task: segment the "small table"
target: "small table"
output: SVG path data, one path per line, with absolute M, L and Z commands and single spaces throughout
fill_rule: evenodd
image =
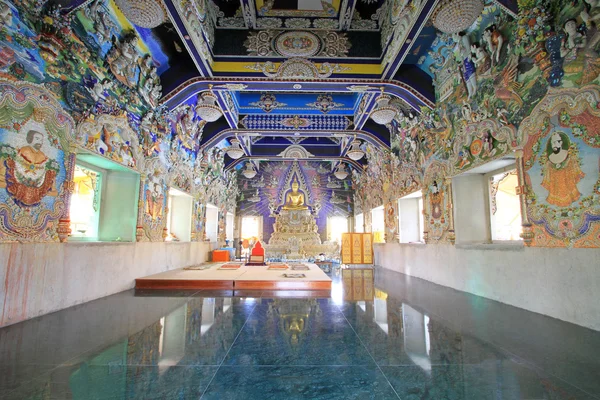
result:
M 315 264 L 319 266 L 323 271 L 327 273 L 331 272 L 332 267 L 333 263 L 330 261 L 316 261 Z
M 230 252 L 227 250 L 213 250 L 212 255 L 212 261 L 215 262 L 226 262 L 230 260 Z

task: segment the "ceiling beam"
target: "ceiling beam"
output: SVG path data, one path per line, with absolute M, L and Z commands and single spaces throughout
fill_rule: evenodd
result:
M 337 79 L 333 78 L 314 80 L 291 80 L 259 78 L 205 78 L 197 77 L 189 80 L 179 86 L 161 99 L 161 103 L 171 109 L 186 101 L 200 92 L 207 90 L 211 84 L 213 90 L 270 92 L 288 92 L 301 93 L 305 92 L 350 93 L 362 92 L 367 93 L 380 93 L 382 87 L 384 93 L 401 98 L 419 113 L 422 107 L 434 108 L 435 104 L 435 97 L 434 92 L 423 94 L 406 82 L 392 80 L 384 81 L 372 79 Z
M 202 144 L 202 148 L 209 148 L 216 145 L 226 138 L 237 136 L 238 137 L 254 136 L 269 137 L 290 137 L 294 136 L 311 137 L 323 137 L 327 138 L 331 137 L 350 136 L 354 136 L 378 147 L 382 147 L 389 148 L 389 146 L 373 134 L 369 132 L 361 130 L 348 130 L 333 134 L 329 131 L 311 131 L 307 130 L 300 133 L 296 131 L 284 131 L 272 130 L 268 131 L 256 130 L 230 129 L 225 129 L 212 137 Z
M 183 20 L 181 18 L 172 0 L 163 0 L 164 5 L 168 15 L 187 50 L 202 77 L 208 77 L 212 76 L 212 69 L 209 63 L 207 62 L 206 57 L 201 56 L 196 46 L 193 42 L 192 37 L 188 31 Z M 203 32 L 200 32 L 202 39 L 206 42 Z
M 278 156 L 256 156 L 258 157 L 250 156 L 251 157 L 245 156 L 239 159 L 235 160 L 225 167 L 224 170 L 227 171 L 232 169 L 239 164 L 245 162 L 251 162 L 256 165 L 259 161 L 277 161 L 275 162 L 286 161 L 292 162 L 295 161 L 325 161 L 335 163 L 344 162 L 352 166 L 361 172 L 363 171 L 363 165 L 358 162 L 346 157 L 326 157 L 316 156 L 308 158 L 300 159 L 286 158 Z
M 393 37 L 392 41 L 403 40 L 404 42 L 392 61 L 385 65 L 383 74 L 382 75 L 382 79 L 392 79 L 395 75 L 417 39 L 421 31 L 429 19 L 430 16 L 439 0 L 425 0 L 423 7 L 419 13 L 417 19 L 415 20 L 408 33 L 404 38 L 399 38 Z

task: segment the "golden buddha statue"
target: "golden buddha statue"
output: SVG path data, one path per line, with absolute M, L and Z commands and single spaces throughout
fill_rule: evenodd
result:
M 309 208 L 305 205 L 305 201 L 304 194 L 299 191 L 299 184 L 297 180 L 294 180 L 291 185 L 292 191 L 287 193 L 285 203 L 281 209 L 288 210 L 305 210 Z

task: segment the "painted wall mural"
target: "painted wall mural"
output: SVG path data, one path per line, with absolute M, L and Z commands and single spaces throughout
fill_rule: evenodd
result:
M 402 188 L 414 186 L 406 192 L 422 190 L 424 198 L 425 228 L 428 242 L 450 242 L 454 241 L 450 178 L 494 160 L 507 157 L 514 158 L 521 171 L 518 190 L 522 198 L 523 237 L 527 245 L 555 247 L 600 247 L 599 229 L 598 180 L 600 164 L 598 108 L 600 34 L 594 18 L 598 13 L 594 3 L 583 1 L 569 2 L 532 0 L 519 3 L 519 14 L 515 19 L 494 3 L 488 2 L 482 14 L 468 30 L 453 36 L 439 33 L 428 54 L 419 60 L 419 66 L 433 77 L 438 105 L 433 109 L 423 109 L 418 116 L 401 109 L 389 128 L 391 135 L 391 155 L 376 149 L 377 157 L 370 156 L 366 172 L 354 177 L 356 208 L 364 211 L 385 204 L 390 218 L 394 218 L 390 203 L 408 193 L 400 190 L 387 200 L 367 195 L 378 191 L 385 192 L 384 187 Z M 393 160 L 393 156 L 398 159 L 396 167 L 382 162 L 372 168 L 371 159 Z M 394 225 L 390 221 L 387 231 L 391 238 Z
M 65 14 L 52 5 L 26 0 L 11 2 L 1 1 L 2 18 L 0 34 L 0 241 L 67 241 L 69 234 L 69 203 L 77 154 L 92 154 L 118 164 L 141 177 L 136 236 L 138 240 L 162 241 L 165 233 L 168 189 L 174 187 L 192 196 L 196 201 L 192 224 L 195 240 L 203 240 L 205 202 L 210 202 L 225 210 L 234 211 L 237 192 L 235 174 L 223 172 L 223 152 L 218 149 L 201 150 L 198 145 L 206 122 L 195 114 L 196 98 L 172 111 L 157 104 L 162 94 L 161 75 L 169 66 L 169 57 L 152 31 L 131 25 L 111 1 L 96 0 L 70 14 Z
M 28 83 L 16 84 L 0 81 L 0 241 L 63 241 L 67 238 L 64 229 L 64 221 L 68 219 L 68 210 L 74 163 L 73 149 L 74 121 L 60 106 L 50 93 L 40 86 Z
M 586 247 L 596 247 L 600 236 L 600 142 L 600 111 L 597 104 L 600 99 L 600 86 L 589 86 L 580 90 L 564 89 L 551 93 L 536 108 L 530 117 L 523 121 L 520 129 L 523 135 L 523 162 L 525 178 L 525 195 L 527 203 L 527 216 L 532 224 L 533 245 L 559 247 L 563 246 Z

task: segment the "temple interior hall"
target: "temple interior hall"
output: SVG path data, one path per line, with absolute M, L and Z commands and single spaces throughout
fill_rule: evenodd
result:
M 0 0 L 0 400 L 362 399 L 479 400 L 600 399 L 600 0 Z

